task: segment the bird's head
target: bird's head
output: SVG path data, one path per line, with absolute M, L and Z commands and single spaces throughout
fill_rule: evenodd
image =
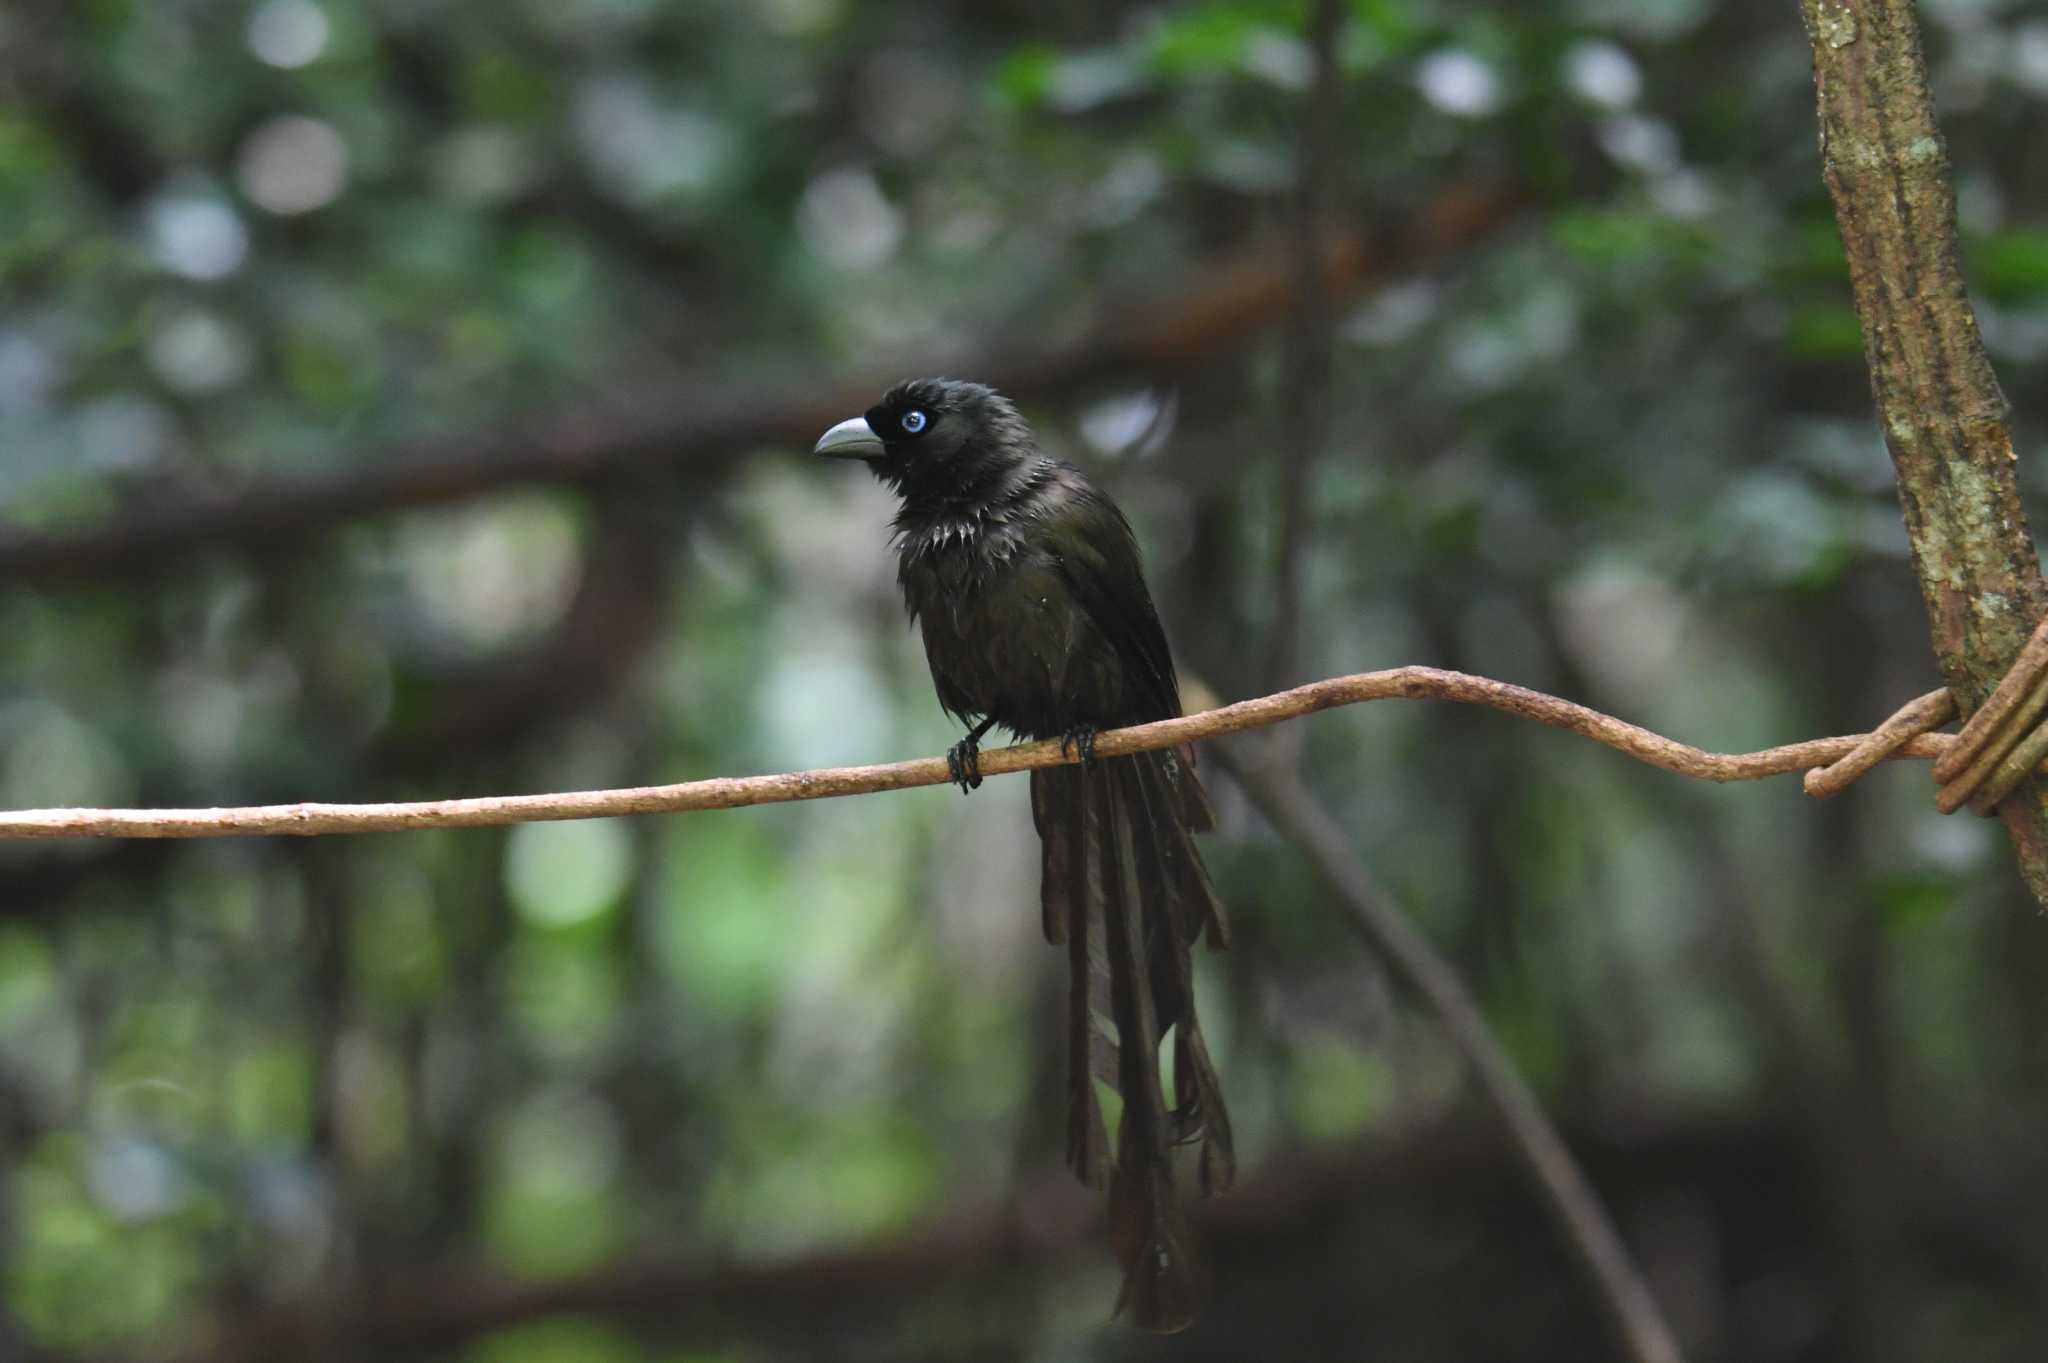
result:
M 1035 455 L 1036 445 L 1023 418 L 1009 400 L 985 385 L 946 379 L 915 379 L 896 384 L 866 413 L 839 423 L 826 432 L 813 449 L 820 456 L 860 459 L 904 495 L 968 488 Z

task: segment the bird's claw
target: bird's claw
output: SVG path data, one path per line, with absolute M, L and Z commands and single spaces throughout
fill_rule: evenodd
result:
M 1062 758 L 1068 756 L 1071 750 L 1078 753 L 1082 765 L 1086 766 L 1095 760 L 1095 744 L 1098 731 L 1094 725 L 1076 725 L 1064 733 L 1059 741 Z
M 971 736 L 961 740 L 948 751 L 947 762 L 950 780 L 959 786 L 963 794 L 969 793 L 983 782 L 979 764 L 979 742 Z

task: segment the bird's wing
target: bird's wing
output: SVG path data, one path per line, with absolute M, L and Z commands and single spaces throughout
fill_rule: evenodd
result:
M 1167 641 L 1145 583 L 1134 536 L 1120 509 L 1092 488 L 1084 488 L 1062 512 L 1066 523 L 1055 531 L 1059 569 L 1077 604 L 1119 655 L 1139 713 L 1129 715 L 1130 723 L 1177 717 L 1181 711 L 1176 674 Z

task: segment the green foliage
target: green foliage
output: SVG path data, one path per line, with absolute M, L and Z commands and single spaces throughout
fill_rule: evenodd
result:
M 1862 336 L 1859 322 L 1852 308 L 1839 304 L 1818 304 L 1799 309 L 1788 321 L 1785 333 L 1785 346 L 1791 357 L 1814 360 L 1841 360 L 1862 355 Z
M 2048 230 L 2016 228 L 1989 234 L 1967 251 L 1967 264 L 1971 281 L 1988 296 L 1999 301 L 2014 302 L 2038 299 L 2048 292 Z
M 494 1257 L 521 1276 L 557 1276 L 585 1270 L 601 1262 L 619 1247 L 628 1217 L 617 1184 L 618 1137 L 611 1116 L 590 1101 L 566 1094 L 540 1093 L 506 1114 L 493 1134 L 487 1202 L 482 1209 L 483 1237 Z
M 1365 1052 L 1346 1038 L 1328 1037 L 1302 1045 L 1293 1057 L 1295 1068 L 1288 1087 L 1290 1117 L 1310 1144 L 1328 1144 L 1353 1138 L 1375 1117 L 1385 1112 L 1392 1100 L 1393 1070 L 1385 1058 Z
M 1578 263 L 1599 271 L 1626 271 L 1642 266 L 1703 268 L 1714 256 L 1714 242 L 1694 225 L 1638 209 L 1580 210 L 1567 208 L 1551 218 L 1551 229 L 1559 246 Z
M 639 1363 L 648 1356 L 630 1336 L 601 1320 L 568 1318 L 549 1320 L 502 1331 L 478 1342 L 465 1356 L 465 1363 Z M 715 1355 L 703 1357 L 702 1363 L 714 1363 Z M 679 1357 L 670 1363 L 684 1363 Z
M 758 824 L 737 820 L 712 820 L 691 824 L 680 821 L 664 834 L 665 850 L 658 903 L 691 905 L 691 911 L 658 913 L 650 928 L 657 963 L 691 1006 L 713 1016 L 753 1013 L 770 1005 L 782 982 L 786 946 L 799 925 L 759 911 L 760 902 L 789 903 L 792 897 L 781 852 Z

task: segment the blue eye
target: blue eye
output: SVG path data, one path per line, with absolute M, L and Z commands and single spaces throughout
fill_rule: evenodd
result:
M 911 410 L 902 416 L 899 423 L 903 431 L 908 434 L 915 435 L 924 430 L 928 423 L 928 418 L 922 410 Z

